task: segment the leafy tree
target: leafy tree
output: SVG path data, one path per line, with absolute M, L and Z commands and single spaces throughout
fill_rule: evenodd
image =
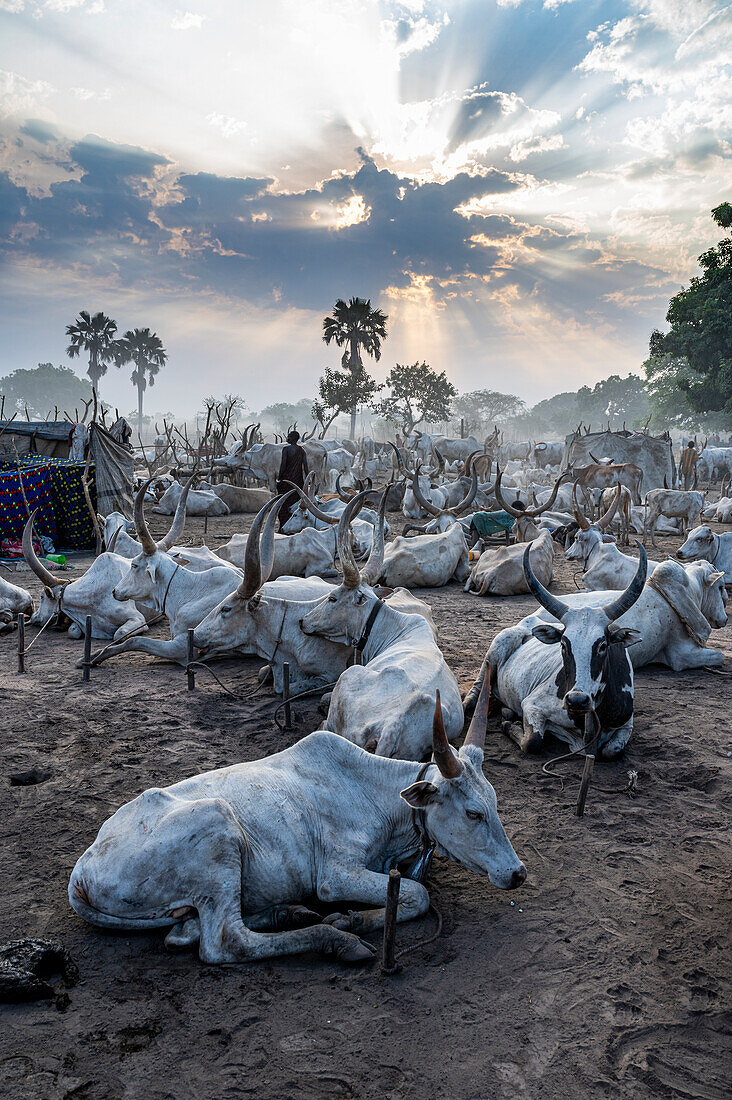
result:
M 17 412 L 24 417 L 26 406 L 30 419 L 43 419 L 50 414 L 53 419 L 55 405 L 61 416 L 66 409 L 71 415 L 76 407 L 80 408 L 92 398 L 92 389 L 88 380 L 80 378 L 68 367 L 56 367 L 49 363 L 43 363 L 32 369 L 19 369 L 0 379 L 0 393 L 5 399 L 4 413 L 8 417 Z
M 355 370 L 341 371 L 328 367 L 318 382 L 318 396 L 312 404 L 312 416 L 320 426 L 319 438 L 324 439 L 330 426 L 340 413 L 352 413 L 351 428 L 351 438 L 355 429 L 353 411 L 357 406 L 369 404 L 381 387 L 376 382 L 359 363 Z
M 449 381 L 444 371 L 437 373 L 425 362 L 406 365 L 396 364 L 387 377 L 385 385 L 391 391 L 390 396 L 380 403 L 379 411 L 395 423 L 400 424 L 407 436 L 421 421 L 442 421 L 450 416 L 452 399 L 458 394 L 455 388 Z
M 117 352 L 117 343 L 115 336 L 117 329 L 117 323 L 100 311 L 92 317 L 88 311 L 82 310 L 74 323 L 67 326 L 66 334 L 71 340 L 66 353 L 72 359 L 78 357 L 83 349 L 89 356 L 88 372 L 93 387 L 99 392 L 99 381 L 106 373 L 109 364 L 115 360 Z
M 135 366 L 130 379 L 138 392 L 138 432 L 141 436 L 143 424 L 143 394 L 148 385 L 153 386 L 156 375 L 167 360 L 167 354 L 160 338 L 148 328 L 127 330 L 117 343 L 115 357 L 118 367 L 131 363 Z
M 690 407 L 700 414 L 721 413 L 724 426 L 732 425 L 732 263 L 732 237 L 727 237 L 698 257 L 703 274 L 692 278 L 690 285 L 672 298 L 666 316 L 671 329 L 665 334 L 655 329 L 650 338 L 650 357 L 647 363 L 648 378 L 652 381 L 658 371 L 668 379 L 668 371 L 675 369 L 677 386 L 686 394 Z M 711 211 L 713 220 L 723 229 L 732 229 L 732 203 L 723 203 Z
M 275 430 L 284 433 L 291 424 L 296 423 L 302 425 L 310 420 L 312 401 L 307 398 L 302 398 L 295 403 L 281 402 L 268 405 L 257 414 L 257 419 L 263 422 L 272 424 Z
M 338 347 L 346 347 L 340 365 L 355 375 L 363 368 L 361 350 L 379 362 L 381 354 L 381 343 L 387 336 L 386 326 L 388 318 L 381 310 L 372 308 L 370 300 L 355 297 L 350 299 L 348 303 L 341 299 L 337 300 L 332 313 L 323 319 L 323 340 L 328 346 L 333 340 Z M 354 438 L 357 409 L 355 403 L 350 410 L 351 419 L 350 436 Z M 354 392 L 358 391 L 358 384 L 354 384 Z
M 628 429 L 642 426 L 648 418 L 651 408 L 645 383 L 639 376 L 629 373 L 625 379 L 616 374 L 600 381 L 593 387 L 581 387 L 577 392 L 577 409 L 580 420 L 598 430 L 609 423 L 611 430 L 621 429 L 625 423 Z
M 452 402 L 452 417 L 464 419 L 467 434 L 492 427 L 497 421 L 520 414 L 526 410 L 525 402 L 513 394 L 506 394 L 488 389 L 482 389 L 458 395 Z

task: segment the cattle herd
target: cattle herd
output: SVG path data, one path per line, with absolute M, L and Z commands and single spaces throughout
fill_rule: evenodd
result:
M 251 427 L 229 454 L 212 462 L 203 484 L 198 470 L 140 474 L 132 515 L 99 516 L 105 547 L 81 577 L 65 582 L 36 555 L 31 516 L 23 538 L 23 555 L 44 588 L 36 604 L 24 588 L 0 579 L 0 613 L 6 625 L 22 613 L 37 627 L 52 625 L 78 639 L 91 615 L 95 666 L 133 651 L 187 665 L 192 642 L 197 663 L 252 654 L 263 660 L 261 679 L 282 694 L 288 665 L 290 691 L 321 694 L 323 725 L 283 752 L 146 790 L 111 816 L 75 865 L 68 888 L 72 908 L 91 924 L 110 929 L 166 929 L 168 947 L 195 947 L 206 963 L 236 962 L 316 951 L 356 963 L 374 954 L 363 936 L 383 926 L 388 872 L 399 863 L 405 869 L 397 920 L 412 920 L 427 912 L 426 856 L 434 850 L 506 890 L 520 886 L 527 875 L 499 820 L 495 792 L 482 771 L 488 711 L 499 713 L 503 731 L 526 753 L 539 752 L 551 736 L 573 753 L 616 760 L 633 736 L 634 671 L 654 661 L 675 670 L 719 668 L 724 654 L 708 644 L 711 632 L 726 626 L 727 587 L 732 580 L 732 536 L 710 526 L 732 523 L 732 449 L 704 448 L 699 461 L 712 490 L 680 489 L 671 440 L 641 432 L 575 434 L 562 442 L 502 444 L 497 432 L 483 442 L 414 432 L 403 448 L 370 440 L 305 442 L 310 472 L 304 484 L 277 494 L 282 444 L 259 441 Z M 442 587 L 457 581 L 456 601 L 531 594 L 537 609 L 496 634 L 464 699 L 443 655 L 429 606 L 414 590 Z M 255 518 L 216 550 L 182 544 L 186 516 L 248 513 Z M 550 590 L 559 555 L 578 567 L 579 591 L 559 597 Z M 678 537 L 676 556 L 652 561 L 656 532 Z M 167 535 L 153 539 L 145 508 L 173 517 Z M 337 911 L 324 918 L 305 904 L 314 897 Z M 624 553 L 636 534 L 639 554 Z

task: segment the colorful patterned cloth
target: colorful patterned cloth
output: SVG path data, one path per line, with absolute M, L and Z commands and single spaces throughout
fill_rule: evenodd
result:
M 20 471 L 30 510 L 40 507 L 35 524 L 37 533 L 49 536 L 58 549 L 83 550 L 94 548 L 94 530 L 83 492 L 82 479 L 85 464 L 69 460 L 27 455 L 21 457 Z M 0 469 L 0 535 L 4 538 L 21 536 L 27 517 L 15 462 L 4 461 Z M 93 506 L 96 506 L 93 482 L 90 488 Z M 95 465 L 90 464 L 90 483 Z

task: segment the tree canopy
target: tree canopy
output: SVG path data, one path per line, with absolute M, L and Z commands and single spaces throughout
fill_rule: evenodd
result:
M 143 424 L 143 394 L 148 385 L 153 386 L 156 375 L 167 360 L 167 354 L 160 338 L 148 328 L 127 330 L 121 339 L 116 341 L 115 358 L 118 367 L 130 363 L 135 366 L 130 378 L 138 391 L 138 432 L 141 433 Z
M 354 371 L 343 371 L 327 367 L 320 379 L 318 386 L 318 397 L 313 401 L 311 412 L 313 417 L 320 426 L 319 438 L 324 439 L 328 429 L 340 413 L 350 413 L 360 405 L 368 405 L 381 388 L 359 363 Z
M 422 421 L 442 421 L 448 419 L 451 413 L 451 403 L 457 394 L 455 387 L 450 383 L 444 371 L 437 373 L 425 362 L 412 364 L 396 364 L 389 373 L 385 385 L 391 392 L 380 404 L 379 411 L 391 421 L 400 425 L 407 434 Z
M 525 402 L 515 395 L 487 389 L 482 389 L 457 395 L 452 402 L 452 417 L 464 419 L 465 429 L 468 434 L 489 429 L 497 422 L 524 412 L 526 408 Z
M 106 373 L 109 364 L 115 361 L 118 349 L 115 337 L 117 326 L 116 322 L 100 311 L 92 316 L 85 310 L 81 310 L 74 323 L 67 326 L 66 335 L 70 337 L 70 343 L 66 350 L 69 358 L 77 358 L 83 349 L 89 356 L 88 373 L 93 387 L 99 390 L 99 381 Z
M 335 342 L 337 346 L 346 348 L 341 360 L 341 367 L 355 375 L 363 370 L 361 351 L 372 357 L 375 361 L 379 361 L 381 354 L 381 342 L 386 339 L 388 317 L 379 309 L 372 308 L 370 300 L 354 297 L 347 302 L 342 299 L 338 299 L 331 314 L 323 318 L 323 341 L 328 344 Z M 354 436 L 357 407 L 355 403 L 349 410 L 351 417 L 351 436 Z M 354 391 L 358 391 L 359 385 L 354 382 Z
M 32 369 L 18 369 L 0 379 L 0 395 L 5 396 L 5 414 L 8 418 L 16 412 L 24 419 L 26 405 L 30 419 L 45 419 L 48 413 L 53 420 L 54 406 L 58 407 L 59 417 L 63 418 L 63 409 L 73 415 L 75 407 L 81 407 L 92 398 L 92 388 L 89 381 L 78 376 L 70 368 L 63 366 L 57 367 L 49 363 L 43 363 Z
M 256 419 L 265 424 L 271 424 L 276 431 L 283 433 L 294 423 L 298 423 L 300 431 L 310 421 L 312 400 L 308 398 L 302 398 L 295 403 L 285 402 L 274 403 L 265 407 L 257 414 Z
M 670 329 L 666 334 L 656 330 L 650 336 L 650 357 L 646 364 L 647 376 L 651 382 L 658 376 L 663 376 L 666 385 L 673 376 L 679 388 L 686 395 L 690 408 L 701 415 L 719 413 L 724 426 L 732 425 L 732 272 L 732 237 L 728 236 L 698 258 L 703 274 L 692 278 L 689 287 L 681 291 L 671 299 L 666 316 Z M 732 229 L 732 204 L 725 202 L 712 210 L 712 219 L 723 229 Z

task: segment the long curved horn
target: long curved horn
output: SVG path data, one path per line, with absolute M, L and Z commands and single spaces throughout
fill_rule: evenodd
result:
M 121 525 L 115 531 L 109 543 L 105 548 L 105 553 L 113 553 L 120 533 L 124 529 Z
M 361 580 L 361 574 L 354 557 L 351 545 L 351 534 L 350 525 L 357 504 L 362 505 L 363 501 L 370 491 L 366 490 L 353 497 L 346 506 L 340 518 L 337 533 L 337 548 L 343 574 L 343 584 L 348 589 L 354 589 L 360 586 Z
M 433 719 L 433 736 L 432 749 L 435 762 L 443 776 L 448 779 L 455 779 L 463 772 L 463 765 L 457 755 L 453 752 L 446 735 L 441 704 L 440 692 L 438 688 L 436 694 L 435 707 Z
M 471 484 L 466 495 L 458 504 L 446 510 L 454 516 L 458 516 L 460 512 L 468 509 L 473 502 L 477 493 L 478 485 L 478 479 L 477 470 L 472 469 L 471 474 Z M 479 452 L 473 452 L 474 454 Z
M 521 518 L 525 513 L 516 509 L 507 503 L 503 497 L 501 490 L 502 472 L 497 464 L 497 474 L 494 489 L 495 496 L 497 501 L 503 510 L 516 518 Z
M 589 454 L 594 463 L 598 465 L 603 465 L 599 461 L 592 453 L 588 451 Z
M 340 482 L 342 474 L 338 473 L 336 480 L 336 490 L 337 494 L 342 501 L 347 504 L 356 493 L 352 493 L 349 497 L 345 495 L 341 488 Z
M 430 514 L 435 517 L 441 516 L 441 510 L 437 508 L 429 501 L 424 496 L 419 485 L 419 466 L 412 476 L 412 488 L 415 498 L 421 507 Z
M 156 544 L 149 531 L 144 514 L 144 498 L 148 487 L 155 477 L 150 477 L 142 486 L 136 495 L 134 503 L 134 519 L 137 536 L 141 544 L 142 551 L 145 555 L 150 556 L 156 552 L 157 548 Z
M 193 482 L 198 476 L 198 471 L 195 467 L 192 474 L 186 482 L 181 493 L 169 531 L 157 544 L 158 550 L 168 551 L 182 535 L 185 527 L 187 499 Z
M 415 531 L 421 534 L 425 534 L 426 532 L 427 523 L 421 525 L 409 523 L 405 525 L 402 531 L 403 537 L 408 537 L 411 531 Z
M 374 533 L 371 550 L 367 561 L 361 572 L 362 583 L 373 585 L 378 579 L 382 571 L 384 559 L 384 531 L 386 502 L 388 488 L 382 492 L 378 513 L 377 522 L 374 528 Z
M 527 515 L 532 518 L 536 518 L 544 512 L 550 509 L 554 503 L 556 499 L 560 485 L 567 475 L 563 473 L 560 474 L 555 483 L 552 493 L 546 503 L 535 509 L 527 510 Z
M 560 622 L 569 609 L 565 603 L 554 596 L 544 587 L 534 574 L 530 564 L 531 543 L 528 543 L 523 556 L 523 567 L 525 578 L 530 589 L 533 594 L 546 610 L 550 612 Z
M 317 518 L 334 526 L 338 524 L 340 518 L 322 510 L 306 495 L 300 487 L 288 480 L 284 482 L 293 490 L 297 492 L 301 500 L 311 514 Z
M 604 608 L 605 613 L 611 622 L 619 618 L 630 609 L 637 600 L 643 590 L 647 574 L 647 555 L 645 549 L 637 538 L 635 541 L 640 550 L 639 564 L 635 576 L 626 590 L 622 593 L 620 597 Z
M 251 599 L 263 584 L 260 548 L 260 537 L 262 526 L 267 515 L 281 498 L 275 496 L 263 506 L 255 517 L 248 535 L 245 551 L 244 576 L 236 591 L 238 597 L 245 600 Z
M 389 441 L 387 441 L 388 445 L 394 450 L 397 460 L 398 466 L 402 473 L 406 477 L 410 477 L 413 475 L 413 471 L 409 470 L 405 465 L 401 453 L 395 445 Z
M 37 507 L 32 513 L 25 526 L 22 538 L 22 551 L 24 559 L 33 572 L 46 588 L 53 588 L 63 584 L 62 579 L 54 576 L 38 559 L 33 546 L 33 526 L 35 517 L 39 509 Z
M 265 583 L 270 579 L 274 563 L 275 549 L 275 524 L 283 504 L 289 494 L 285 493 L 276 498 L 272 508 L 266 518 L 260 540 L 261 585 Z
M 445 459 L 441 452 L 437 448 L 433 447 L 432 450 L 438 461 L 438 465 L 436 469 L 431 471 L 429 476 L 433 477 L 436 476 L 443 476 L 445 468 Z
M 603 531 L 607 529 L 612 521 L 618 509 L 622 492 L 622 486 L 618 484 L 616 492 L 610 507 L 606 513 L 598 519 L 597 526 Z
M 491 675 L 490 666 L 486 664 L 486 669 L 477 704 L 464 742 L 463 747 L 474 746 L 483 751 L 485 743 L 487 721 L 489 709 L 491 690 Z
M 580 510 L 576 495 L 576 491 L 578 483 L 575 480 L 572 491 L 572 508 L 575 519 L 582 531 L 588 531 L 591 525 L 584 515 Z

